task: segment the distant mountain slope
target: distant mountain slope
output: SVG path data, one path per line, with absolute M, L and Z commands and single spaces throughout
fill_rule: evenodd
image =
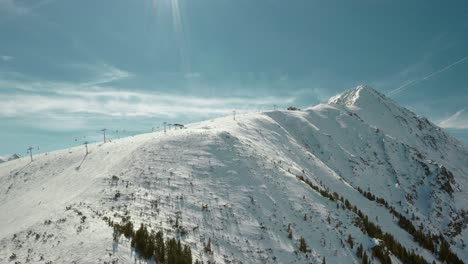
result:
M 106 222 L 125 223 L 132 222 L 136 230 L 142 222 L 154 231 L 163 231 L 167 237 L 176 237 L 184 244 L 191 246 L 193 259 L 223 263 L 319 263 L 361 263 L 363 255 L 358 246 L 369 256 L 388 255 L 393 263 L 409 262 L 396 242 L 409 252 L 413 250 L 426 261 L 440 263 L 439 258 L 448 258 L 444 251 L 445 241 L 450 242 L 450 250 L 467 263 L 468 256 L 465 244 L 468 239 L 468 149 L 438 127 L 397 104 L 371 88 L 360 86 L 332 98 L 328 102 L 300 111 L 275 111 L 220 118 L 189 125 L 184 129 L 146 134 L 89 146 L 89 155 L 83 147 L 36 155 L 33 162 L 24 158 L 0 164 L 0 261 L 71 263 L 133 262 L 137 254 L 131 250 L 130 241 L 121 235 L 114 243 L 113 230 Z M 301 237 L 307 243 L 305 252 L 300 251 Z M 432 236 L 429 242 L 421 238 L 430 232 Z
M 20 158 L 19 155 L 15 154 L 10 155 L 0 156 L 0 163 L 6 162 L 12 160 Z

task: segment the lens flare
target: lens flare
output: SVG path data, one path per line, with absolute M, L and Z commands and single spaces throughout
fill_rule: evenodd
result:
M 151 10 L 155 16 L 163 16 L 169 14 L 171 15 L 170 22 L 172 25 L 172 32 L 175 38 L 175 45 L 178 51 L 178 55 L 179 57 L 181 70 L 184 75 L 191 74 L 191 65 L 189 55 L 189 40 L 188 27 L 184 23 L 182 15 L 181 5 L 179 0 L 152 0 L 151 2 L 152 6 Z M 157 19 L 162 19 L 159 17 L 157 17 Z

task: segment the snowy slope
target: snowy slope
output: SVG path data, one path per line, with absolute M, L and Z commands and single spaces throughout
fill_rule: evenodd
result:
M 326 198 L 297 178 L 302 177 L 324 190 L 335 192 L 356 206 L 385 232 L 393 235 L 407 249 L 414 249 L 429 262 L 438 261 L 433 254 L 416 243 L 408 232 L 400 228 L 395 217 L 384 207 L 360 195 L 358 187 L 383 199 L 418 226 L 423 225 L 425 230 L 442 235 L 452 243 L 451 248 L 466 263 L 468 258 L 464 243 L 468 240 L 467 215 L 462 212 L 468 210 L 468 151 L 465 146 L 428 121 L 401 107 L 372 88 L 362 86 L 331 98 L 328 102 L 300 111 L 276 111 L 241 115 L 210 120 L 190 125 L 185 129 L 153 133 L 88 146 L 89 154 L 81 147 L 36 155 L 31 163 L 27 157 L 0 164 L 0 263 L 11 261 L 52 263 L 100 263 L 117 259 L 120 263 L 133 262 L 137 257 L 124 237 L 116 244 L 112 238 L 112 229 L 101 219 L 105 216 L 118 221 L 127 215 L 137 225 L 144 223 L 154 230 L 164 230 L 168 236 L 175 236 L 191 246 L 194 259 L 214 260 L 218 263 L 320 263 L 325 256 L 327 263 L 361 263 L 354 248 L 345 242 L 349 235 L 368 252 L 377 242 L 357 226 L 355 213 L 343 208 L 343 204 Z M 176 233 L 173 227 L 176 217 L 188 232 L 184 237 Z M 303 236 L 311 251 L 306 254 L 298 252 L 298 241 Z M 210 238 L 214 254 L 204 253 L 203 246 Z M 288 238 L 288 225 L 292 228 L 293 239 Z M 392 255 L 393 262 L 398 263 L 399 259 Z
M 10 155 L 0 156 L 0 163 L 6 162 L 12 160 L 17 159 L 20 157 L 16 154 L 14 154 Z

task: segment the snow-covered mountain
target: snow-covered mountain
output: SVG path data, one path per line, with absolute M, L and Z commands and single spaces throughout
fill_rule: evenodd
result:
M 468 262 L 468 251 L 465 244 L 468 240 L 468 148 L 439 127 L 409 111 L 373 89 L 364 85 L 331 98 L 328 102 L 299 111 L 274 111 L 219 118 L 189 125 L 182 129 L 146 134 L 88 146 L 88 154 L 84 146 L 36 155 L 31 163 L 28 157 L 0 164 L 0 262 L 65 263 L 127 263 L 141 260 L 125 236 L 114 235 L 110 222 L 117 224 L 133 223 L 135 231 L 142 223 L 151 230 L 164 232 L 164 236 L 180 239 L 181 243 L 190 246 L 193 259 L 222 263 L 323 263 L 361 263 L 365 255 L 374 258 L 372 263 L 385 262 L 387 257 L 394 263 L 457 261 Z
M 12 160 L 20 158 L 20 156 L 16 154 L 14 154 L 10 155 L 0 156 L 0 163 L 6 162 Z

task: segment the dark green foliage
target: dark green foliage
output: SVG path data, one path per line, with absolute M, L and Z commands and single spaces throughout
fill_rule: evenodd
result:
M 360 258 L 362 258 L 363 254 L 363 247 L 361 243 L 357 248 L 357 250 L 356 255 Z
M 135 248 L 136 251 L 140 253 L 141 256 L 145 258 L 149 258 L 152 254 L 151 250 L 153 245 L 147 229 L 142 223 L 140 227 L 137 231 L 136 231 L 134 236 L 133 237 L 131 242 L 131 246 Z
M 307 253 L 308 251 L 307 247 L 308 247 L 306 242 L 304 238 L 303 239 L 302 235 L 299 241 L 299 251 L 304 252 L 302 253 Z
M 440 249 L 438 255 L 440 261 L 450 263 L 464 263 L 450 249 L 450 245 L 446 242 L 442 236 L 434 236 L 429 233 L 424 233 L 422 225 L 418 230 L 410 220 L 390 206 L 385 199 L 377 197 L 369 192 L 365 192 L 358 188 L 359 192 L 368 199 L 384 206 L 396 217 L 398 218 L 398 225 L 412 236 L 415 241 L 420 245 L 431 252 L 435 255 L 437 255 L 436 244 L 441 243 Z M 364 226 L 367 226 L 366 230 L 370 236 L 379 238 L 381 235 L 373 233 L 378 230 L 366 219 L 365 220 Z M 400 246 L 393 245 L 405 258 L 411 258 L 414 253 L 403 252 Z M 395 240 L 387 234 L 387 242 L 394 244 Z
M 204 249 L 205 253 L 211 254 L 212 253 L 211 244 L 211 237 L 210 239 L 209 237 L 208 242 L 209 243 L 205 244 Z
M 156 245 L 154 253 L 154 257 L 155 261 L 159 261 L 161 263 L 165 263 L 165 252 L 166 252 L 164 240 L 163 235 L 164 234 L 160 231 L 156 233 L 154 237 L 154 242 Z
M 174 238 L 165 240 L 161 231 L 157 232 L 151 231 L 150 233 L 144 224 L 141 224 L 139 229 L 135 232 L 133 230 L 133 223 L 129 220 L 125 225 L 113 224 L 114 228 L 114 238 L 124 234 L 127 238 L 131 238 L 131 245 L 140 256 L 145 259 L 153 259 L 156 263 L 171 264 L 181 264 L 192 263 L 192 259 L 191 248 L 187 245 L 182 245 L 180 241 Z M 199 264 L 203 262 L 195 262 Z
M 182 246 L 180 242 L 180 240 L 175 240 L 177 239 L 173 238 L 166 241 L 166 254 L 167 258 L 165 263 L 173 263 L 177 264 L 188 263 L 192 263 L 191 249 L 188 245 Z
M 382 261 L 387 261 L 389 256 L 387 249 L 397 257 L 404 263 L 428 263 L 425 259 L 413 252 L 410 252 L 405 248 L 389 234 L 382 231 L 380 227 L 369 220 L 367 215 L 364 215 L 356 206 L 352 206 L 350 202 L 342 197 L 335 199 L 332 194 L 325 190 L 322 190 L 307 179 L 302 176 L 298 176 L 296 177 L 308 185 L 313 189 L 319 192 L 322 196 L 326 197 L 335 202 L 344 200 L 344 204 L 347 209 L 354 212 L 358 217 L 358 221 L 362 227 L 362 231 L 366 233 L 371 237 L 381 239 L 383 244 L 377 248 L 373 249 L 374 255 L 379 258 L 382 257 Z M 347 241 L 351 246 L 353 243 L 351 236 L 349 236 Z M 366 254 L 366 262 L 368 262 L 368 257 Z M 376 199 L 372 194 L 370 197 Z
M 353 240 L 351 236 L 352 235 L 349 235 L 347 241 L 351 248 L 352 249 L 354 244 Z
M 381 264 L 392 264 L 392 262 L 388 252 L 387 251 L 382 245 L 378 245 L 380 246 L 374 246 L 376 247 L 372 248 L 372 252 L 374 256 L 375 257 L 379 260 Z
M 114 233 L 117 234 L 122 234 L 128 239 L 132 237 L 133 237 L 134 230 L 133 229 L 133 223 L 130 221 L 123 225 L 113 223 Z
M 349 201 L 346 199 L 345 200 L 345 206 L 349 211 L 351 209 L 351 205 Z
M 119 191 L 118 190 L 115 194 L 113 199 L 115 200 L 113 201 L 117 201 L 121 195 Z
M 379 226 L 377 225 L 376 225 L 370 221 L 369 222 L 368 216 L 364 216 L 361 212 L 361 215 L 363 215 L 362 220 L 363 225 L 366 232 L 370 237 L 375 237 L 379 238 L 382 237 L 382 232 Z
M 439 260 L 442 262 L 458 264 L 463 264 L 463 261 L 458 258 L 459 257 L 452 252 L 451 252 L 449 243 L 444 239 L 442 237 L 442 239 L 439 252 Z
M 362 258 L 362 264 L 368 264 L 369 262 L 368 257 L 366 252 L 364 252 Z
M 444 241 L 443 241 L 440 246 L 439 254 L 439 258 L 441 261 L 446 259 L 448 255 L 449 247 L 448 243 Z
M 289 224 L 288 227 L 288 238 L 291 239 L 293 238 L 292 229 L 291 228 L 291 224 Z

